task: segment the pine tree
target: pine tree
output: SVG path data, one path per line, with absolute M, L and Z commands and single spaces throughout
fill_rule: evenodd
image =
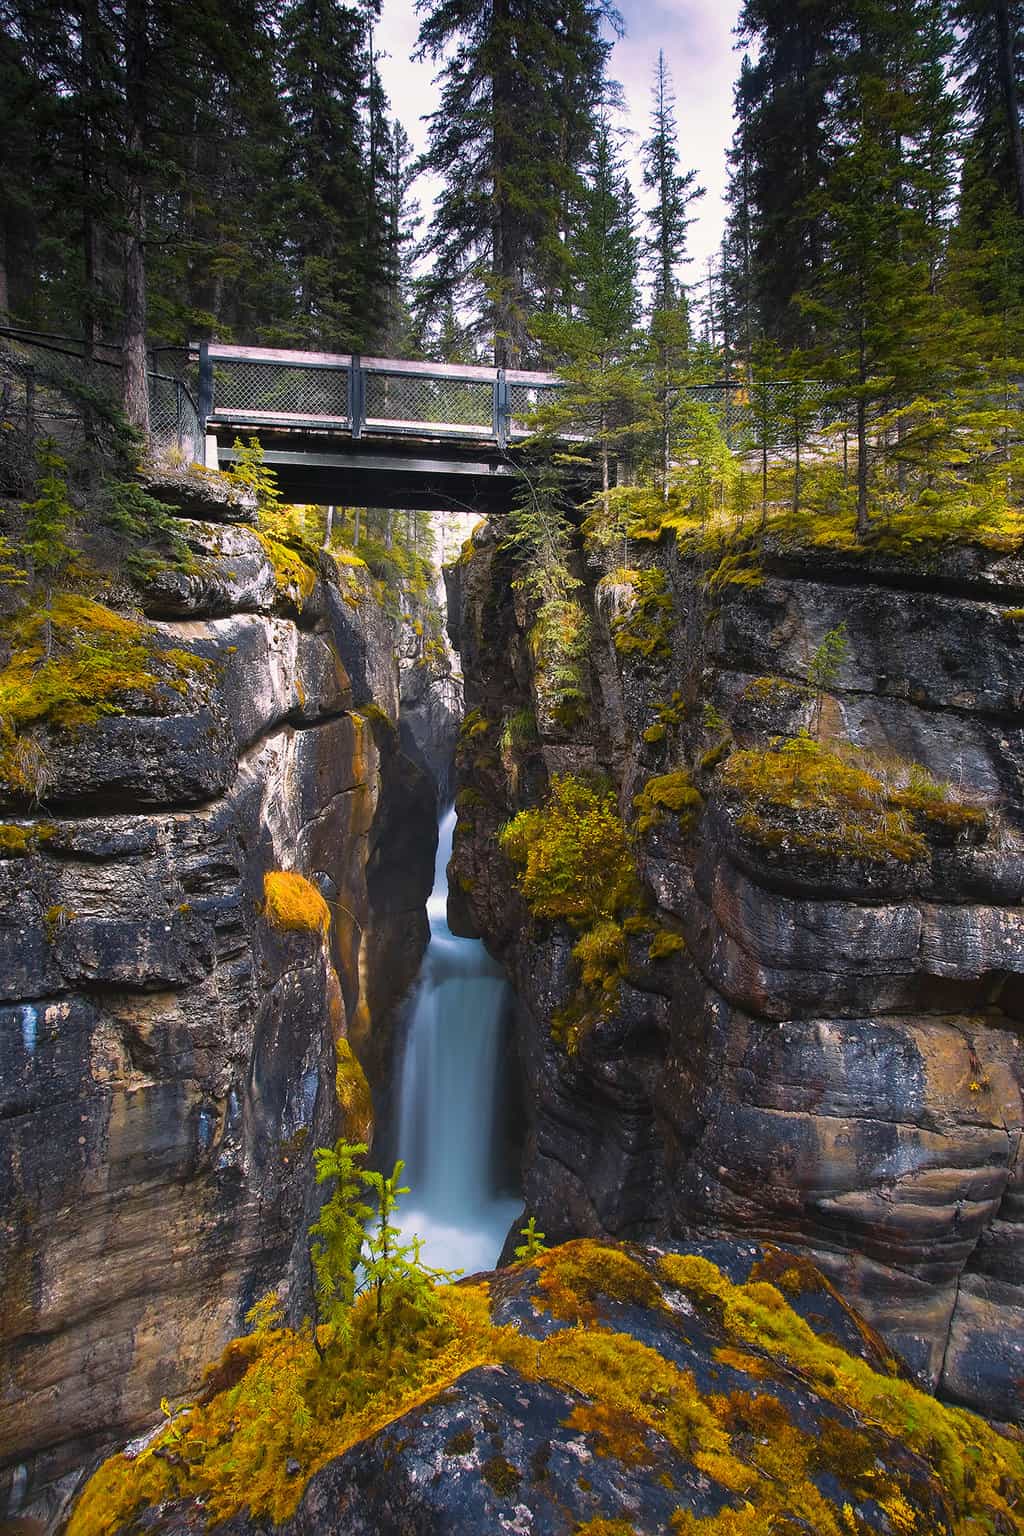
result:
M 736 109 L 746 126 L 744 198 L 749 217 L 751 288 L 761 330 L 785 346 L 807 344 L 814 330 L 809 315 L 796 302 L 796 296 L 811 286 L 825 259 L 821 231 L 811 206 L 827 183 L 831 157 L 828 130 L 828 105 L 836 77 L 836 61 L 847 7 L 838 0 L 808 0 L 797 7 L 788 0 L 745 0 L 740 15 L 740 37 L 757 49 L 755 61 L 740 75 Z
M 654 204 L 645 214 L 651 233 L 643 245 L 653 282 L 653 310 L 668 310 L 685 301 L 685 292 L 678 274 L 681 266 L 686 260 L 686 233 L 693 220 L 688 214 L 692 203 L 704 195 L 705 189 L 696 185 L 696 171 L 680 173 L 674 93 L 663 51 L 659 51 L 652 94 L 650 136 L 642 145 L 644 186 L 654 194 Z
M 425 314 L 446 302 L 474 305 L 479 333 L 493 336 L 495 365 L 512 367 L 530 356 L 529 318 L 544 297 L 562 291 L 566 274 L 564 227 L 597 112 L 607 93 L 604 72 L 610 45 L 601 32 L 602 22 L 621 25 L 609 0 L 429 0 L 419 35 L 420 56 L 443 61 L 441 103 L 431 118 L 427 167 L 444 180 L 423 250 L 433 263 L 419 293 Z

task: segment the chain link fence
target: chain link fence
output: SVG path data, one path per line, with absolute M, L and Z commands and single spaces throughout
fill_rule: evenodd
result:
M 41 439 L 52 438 L 63 456 L 72 457 L 83 448 L 98 419 L 113 417 L 120 405 L 120 349 L 98 344 L 88 350 L 81 340 L 0 326 L 0 478 L 5 486 L 20 494 L 34 481 L 36 448 Z M 172 454 L 190 462 L 202 459 L 202 436 L 196 399 L 187 382 L 169 371 L 150 371 L 150 450 L 157 458 Z
M 213 364 L 213 386 L 216 411 L 235 418 L 270 419 L 286 421 L 292 418 L 342 425 L 348 424 L 350 414 L 348 370 L 343 367 L 296 365 L 218 357 Z
M 426 375 L 417 373 L 370 369 L 365 373 L 365 425 L 370 428 L 385 426 L 395 427 L 428 425 L 439 432 L 467 429 L 488 434 L 493 430 L 494 412 L 494 390 L 491 381 L 476 381 Z

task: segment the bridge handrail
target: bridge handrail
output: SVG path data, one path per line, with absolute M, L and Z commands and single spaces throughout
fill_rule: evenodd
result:
M 565 387 L 556 375 L 542 371 L 255 346 L 210 341 L 191 345 L 191 356 L 198 362 L 200 413 L 204 434 L 209 424 L 297 427 L 348 431 L 356 439 L 368 432 L 496 441 L 502 449 L 513 439 L 529 435 L 524 418 L 536 392 Z M 224 402 L 223 387 L 234 384 L 234 399 Z M 217 401 L 219 370 L 222 399 Z

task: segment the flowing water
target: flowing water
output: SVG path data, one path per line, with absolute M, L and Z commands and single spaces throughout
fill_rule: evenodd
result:
M 508 1070 L 504 1038 L 511 993 L 500 969 L 479 941 L 455 937 L 447 926 L 447 872 L 457 814 L 451 809 L 441 820 L 433 889 L 427 907 L 431 936 L 412 1001 L 400 1081 L 398 1153 L 407 1163 L 403 1181 L 412 1187 L 400 1219 L 404 1234 L 418 1233 L 424 1241 L 423 1256 L 432 1266 L 469 1272 L 494 1266 L 510 1224 L 522 1208 L 505 1176 L 502 1140 L 503 1079 Z

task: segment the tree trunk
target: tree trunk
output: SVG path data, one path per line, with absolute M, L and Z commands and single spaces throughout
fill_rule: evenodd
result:
M 354 511 L 353 547 L 357 548 L 360 541 L 360 531 L 361 509 L 357 506 Z
M 326 509 L 326 514 L 325 531 L 323 545 L 325 549 L 329 548 L 333 529 L 334 513 L 335 510 L 334 505 L 328 505 Z
M 868 458 L 867 435 L 867 406 L 863 396 L 857 399 L 856 415 L 857 435 L 857 533 L 859 537 L 865 536 L 869 530 L 868 509 Z
M 1022 134 L 1016 76 L 1016 60 L 1014 50 L 1014 39 L 1010 21 L 1008 0 L 995 0 L 999 45 L 999 72 L 1007 120 L 1014 177 L 1017 212 L 1024 219 L 1024 141 Z
M 494 320 L 494 364 L 496 368 L 515 367 L 519 360 L 515 303 L 516 256 L 512 228 L 512 215 L 505 180 L 508 157 L 506 140 L 507 126 L 516 110 L 515 83 L 507 58 L 495 68 L 492 80 L 491 128 L 492 190 L 492 268 Z M 502 47 L 507 49 L 508 27 L 510 12 L 509 0 L 493 0 L 492 25 L 495 35 L 503 39 Z
M 145 147 L 146 106 L 146 66 L 147 0 L 126 0 L 126 100 L 128 117 L 126 199 L 128 231 L 125 258 L 123 390 L 123 407 L 129 423 L 148 438 L 150 426 L 146 347 L 145 199 L 142 159 Z

